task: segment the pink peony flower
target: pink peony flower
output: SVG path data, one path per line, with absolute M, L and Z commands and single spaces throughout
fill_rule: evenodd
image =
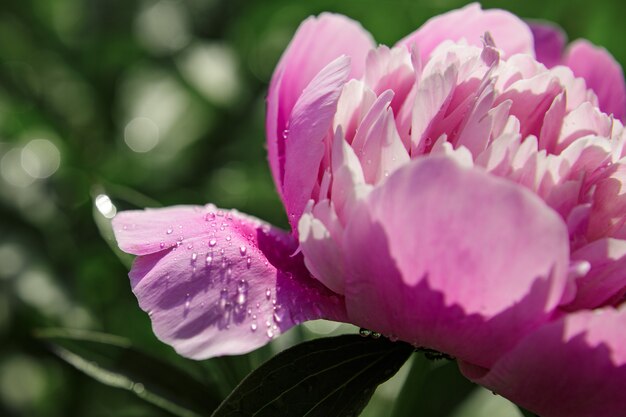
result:
M 304 21 L 279 63 L 269 88 L 267 122 L 269 162 L 275 182 L 287 211 L 292 232 L 282 232 L 254 218 L 214 207 L 179 207 L 119 213 L 113 224 L 120 249 L 138 256 L 129 275 L 140 306 L 149 313 L 156 335 L 183 355 L 198 359 L 253 350 L 303 320 L 325 318 L 352 323 L 416 345 L 440 350 L 456 357 L 465 376 L 546 417 L 615 416 L 626 411 L 626 345 L 622 330 L 626 324 L 626 186 L 625 135 L 621 119 L 626 115 L 625 89 L 621 68 L 606 51 L 579 40 L 563 54 L 564 40 L 558 31 L 545 25 L 529 26 L 504 10 L 482 10 L 475 4 L 432 19 L 392 48 L 378 46 L 358 24 L 342 16 L 326 14 Z

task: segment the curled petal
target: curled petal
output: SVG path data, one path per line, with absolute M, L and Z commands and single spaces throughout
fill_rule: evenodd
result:
M 282 185 L 282 167 L 284 156 L 283 132 L 288 128 L 287 124 L 292 110 L 304 89 L 323 68 L 340 56 L 345 55 L 351 58 L 350 78 L 361 78 L 365 65 L 365 58 L 369 50 L 373 48 L 374 42 L 370 34 L 363 29 L 360 24 L 344 16 L 327 13 L 323 13 L 318 17 L 311 17 L 301 24 L 275 70 L 269 87 L 267 103 L 268 107 L 266 123 L 267 131 L 268 156 L 273 177 L 280 193 Z
M 498 361 L 489 371 L 464 363 L 460 364 L 461 370 L 468 378 L 525 407 L 541 416 L 550 417 L 614 417 L 623 415 L 626 405 L 626 349 L 622 329 L 626 328 L 626 311 L 608 308 L 600 311 L 574 313 L 546 325 L 529 335 Z
M 292 256 L 298 244 L 293 237 L 258 220 L 235 212 L 218 210 L 214 207 L 177 206 L 169 208 L 121 212 L 114 218 L 113 225 L 118 243 L 123 250 L 140 256 L 135 260 L 130 275 L 132 288 L 142 309 L 149 314 L 155 334 L 164 342 L 174 347 L 179 354 L 196 359 L 203 359 L 220 355 L 245 353 L 261 346 L 299 322 L 324 317 L 340 320 L 345 320 L 343 300 L 310 277 L 300 256 Z
M 325 149 L 324 140 L 330 131 L 341 89 L 347 80 L 349 69 L 349 59 L 343 56 L 330 63 L 321 71 L 316 76 L 306 88 L 294 107 L 290 119 L 290 127 L 285 136 L 285 152 L 284 175 L 282 191 L 283 198 L 289 217 L 292 229 L 296 230 L 298 221 L 312 193 L 318 179 L 318 174 Z
M 567 284 L 568 236 L 564 222 L 537 197 L 522 187 L 491 176 L 479 169 L 462 167 L 449 158 L 431 156 L 412 161 L 391 175 L 383 185 L 373 190 L 352 216 L 344 235 L 346 279 L 345 296 L 348 315 L 352 322 L 415 344 L 440 350 L 472 362 L 488 366 L 525 334 L 548 319 L 563 296 Z

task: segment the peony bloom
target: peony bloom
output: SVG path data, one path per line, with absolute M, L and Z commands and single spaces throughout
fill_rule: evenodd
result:
M 580 40 L 563 53 L 564 39 L 558 30 L 545 25 L 530 26 L 504 10 L 483 10 L 475 4 L 432 19 L 392 48 L 378 46 L 358 24 L 342 16 L 327 14 L 303 22 L 274 72 L 268 95 L 267 134 L 270 169 L 293 231 L 279 231 L 257 219 L 210 205 L 122 212 L 113 221 L 120 248 L 138 256 L 129 277 L 141 307 L 150 314 L 155 334 L 183 355 L 197 359 L 250 351 L 304 320 L 323 318 L 353 323 L 399 340 L 453 354 L 467 377 L 546 417 L 621 416 L 626 408 L 626 345 L 622 330 L 626 325 L 626 207 L 625 92 L 622 70 L 607 52 Z

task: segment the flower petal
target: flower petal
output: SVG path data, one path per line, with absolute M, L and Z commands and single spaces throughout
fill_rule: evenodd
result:
M 464 363 L 460 363 L 461 370 L 467 377 L 480 384 L 544 417 L 614 417 L 623 415 L 626 405 L 626 347 L 622 330 L 626 327 L 626 309 L 616 310 L 608 308 L 594 312 L 583 312 L 572 314 L 542 327 L 528 336 L 497 362 L 488 372 Z
M 349 69 L 349 59 L 343 56 L 330 63 L 311 81 L 302 94 L 294 107 L 289 123 L 290 127 L 285 139 L 285 168 L 282 193 L 292 230 L 296 230 L 299 219 L 307 203 L 311 197 L 318 175 L 325 148 L 324 139 L 330 132 L 341 89 L 347 80 Z
M 535 53 L 537 61 L 543 63 L 547 68 L 551 68 L 559 64 L 566 44 L 566 36 L 562 29 L 556 25 L 546 22 L 528 22 L 533 36 Z
M 413 161 L 397 171 L 380 187 L 373 190 L 352 216 L 345 232 L 346 274 L 345 296 L 349 319 L 358 325 L 420 345 L 440 350 L 469 361 L 487 366 L 514 345 L 524 334 L 545 321 L 565 293 L 568 254 L 568 236 L 564 222 L 537 197 L 527 190 L 508 181 L 493 177 L 481 170 L 463 168 L 449 158 L 430 156 Z
M 572 260 L 589 262 L 590 270 L 576 281 L 576 294 L 573 302 L 564 307 L 568 310 L 591 309 L 600 307 L 617 294 L 622 296 L 626 288 L 626 240 L 604 238 L 593 242 L 572 253 Z
M 301 24 L 275 70 L 270 85 L 268 95 L 268 109 L 266 122 L 267 130 L 268 156 L 273 177 L 280 193 L 282 189 L 282 168 L 284 161 L 284 153 L 283 132 L 288 128 L 287 124 L 293 107 L 305 88 L 321 69 L 342 55 L 348 55 L 351 59 L 350 78 L 361 78 L 365 65 L 365 58 L 369 50 L 374 47 L 374 42 L 370 34 L 363 29 L 360 24 L 343 16 L 323 12 L 319 17 L 311 17 Z
M 149 313 L 155 333 L 159 339 L 175 348 L 181 355 L 196 359 L 244 353 L 261 346 L 299 322 L 323 317 L 345 321 L 343 300 L 310 277 L 303 263 L 302 256 L 290 256 L 297 249 L 297 242 L 290 234 L 271 227 L 254 218 L 234 212 L 219 210 L 214 207 L 177 206 L 170 208 L 122 212 L 115 217 L 113 223 L 115 233 L 121 249 L 140 256 L 135 261 L 130 274 L 132 288 L 142 309 Z M 160 240 L 170 237 L 163 249 Z
M 483 11 L 478 3 L 472 3 L 466 7 L 443 14 L 430 19 L 415 32 L 398 42 L 410 48 L 415 45 L 419 51 L 424 62 L 433 50 L 445 40 L 458 41 L 465 39 L 470 45 L 481 46 L 485 32 L 489 32 L 494 40 L 496 47 L 504 52 L 505 58 L 520 52 L 534 56 L 533 36 L 528 26 L 516 16 L 504 10 L 494 9 Z
M 564 64 L 571 68 L 574 74 L 585 79 L 588 88 L 592 89 L 597 95 L 600 109 L 608 114 L 612 114 L 617 118 L 623 120 L 626 116 L 626 86 L 622 69 L 620 65 L 609 52 L 602 48 L 597 47 L 585 40 L 579 40 L 572 43 L 569 47 L 563 60 Z

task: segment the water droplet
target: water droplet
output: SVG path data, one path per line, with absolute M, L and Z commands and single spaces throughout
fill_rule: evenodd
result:
M 162 241 L 159 246 L 160 246 L 161 249 L 164 249 L 165 245 L 164 241 L 163 243 Z
M 372 332 L 371 335 L 372 338 L 375 339 L 379 339 L 381 336 L 382 335 L 378 332 Z
M 399 337 L 397 335 L 391 334 L 388 337 L 388 338 L 391 342 L 395 342 L 399 340 Z
M 220 292 L 219 306 L 222 310 L 226 310 L 228 306 L 228 290 L 225 288 L 223 288 Z
M 283 139 L 287 140 L 289 133 L 289 129 L 284 129 L 282 133 L 282 135 Z
M 257 330 L 257 326 L 258 327 L 256 322 L 253 322 L 250 326 L 251 331 L 254 332 Z
M 190 295 L 188 292 L 185 297 L 184 310 L 183 314 L 186 317 L 190 309 Z
M 173 229 L 171 226 L 167 228 L 166 233 L 167 234 L 169 235 L 173 233 Z
M 285 309 L 283 309 L 280 305 L 274 308 L 273 318 L 276 323 L 281 323 L 283 320 L 285 316 Z
M 217 216 L 222 217 L 224 216 L 224 212 L 222 210 L 218 210 L 216 214 Z
M 187 249 L 191 250 L 193 248 L 193 244 L 189 243 L 191 244 L 188 244 Z
M 269 300 L 271 296 L 271 292 L 270 288 L 267 288 L 265 292 L 266 299 L 268 299 Z
M 211 254 L 208 254 L 206 257 L 206 263 L 207 265 L 211 265 L 213 260 L 213 258 Z
M 246 293 L 238 293 L 236 299 L 236 301 L 238 305 L 242 305 L 246 303 L 246 299 L 247 299 Z
M 241 256 L 245 256 L 245 255 L 247 251 L 247 250 L 246 246 L 240 246 L 240 248 L 239 248 Z
M 210 247 L 214 247 L 215 246 L 217 242 L 216 239 L 210 239 L 209 241 L 209 245 Z
M 215 218 L 215 214 L 214 212 L 210 212 L 205 215 L 205 221 L 210 221 L 214 219 Z
M 372 333 L 373 332 L 369 330 L 364 328 L 361 328 L 359 331 L 360 336 L 365 337 L 369 337 Z
M 268 338 L 271 339 L 274 337 L 274 333 L 272 329 L 268 329 L 266 333 Z
M 250 268 L 252 260 L 250 256 L 248 256 L 246 262 L 248 268 Z
M 226 241 L 231 241 L 231 237 L 229 234 L 226 238 Z
M 191 260 L 192 262 L 196 262 L 197 258 L 197 256 L 198 256 L 196 252 L 193 252 L 191 256 Z

